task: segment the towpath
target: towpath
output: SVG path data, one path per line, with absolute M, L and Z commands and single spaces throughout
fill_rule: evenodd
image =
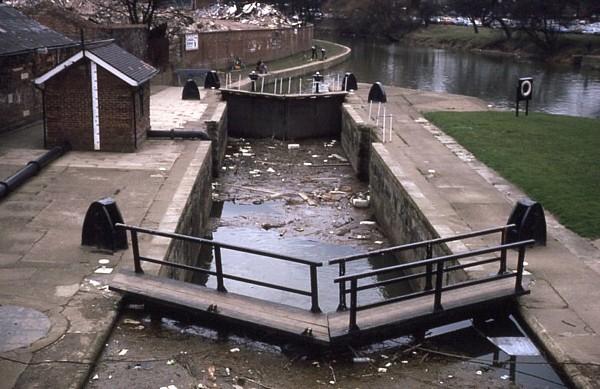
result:
M 423 118 L 421 112 L 441 110 L 460 111 L 487 110 L 487 106 L 478 99 L 430 92 L 425 92 L 385 86 L 387 97 L 386 114 L 393 115 L 393 135 L 391 140 L 384 144 L 384 152 L 392 157 L 401 180 L 411 186 L 411 192 L 421 194 L 414 198 L 439 234 L 443 236 L 505 224 L 516 201 L 526 196 L 521 190 L 478 161 L 455 141 Z M 546 213 L 548 228 L 548 244 L 544 247 L 539 246 L 527 251 L 528 270 L 532 275 L 531 295 L 520 298 L 520 313 L 545 347 L 578 387 L 599 387 L 600 367 L 600 292 L 600 253 L 598 243 L 581 238 L 560 225 L 552 215 Z M 373 119 L 369 120 L 369 107 L 367 101 L 369 86 L 361 84 L 358 91 L 349 100 L 359 111 L 364 121 L 375 124 Z M 467 246 L 498 244 L 493 241 L 480 241 Z M 488 273 L 493 269 L 482 268 L 472 271 Z M 372 107 L 372 117 L 376 116 L 376 109 Z

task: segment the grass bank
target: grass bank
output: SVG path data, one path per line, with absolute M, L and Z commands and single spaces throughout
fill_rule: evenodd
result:
M 582 236 L 594 239 L 600 238 L 600 120 L 593 119 L 535 113 L 517 118 L 510 112 L 437 112 L 424 115 L 431 121 L 450 135 L 488 166 L 494 169 L 507 179 L 520 187 L 532 198 L 540 202 L 544 207 L 557 216 L 562 224 Z
M 540 51 L 524 33 L 514 32 L 512 39 L 507 40 L 502 30 L 481 27 L 476 35 L 471 26 L 437 25 L 430 25 L 430 26 L 416 30 L 404 36 L 403 39 L 416 44 L 442 48 L 453 48 L 471 50 L 480 50 L 502 52 L 513 55 L 530 56 L 543 56 Z M 584 55 L 600 55 L 600 36 L 594 35 L 572 34 L 560 34 L 558 50 L 555 55 L 547 59 L 553 62 L 571 63 L 574 57 Z
M 268 62 L 267 64 L 270 71 L 285 69 L 306 64 L 313 62 L 311 59 L 311 50 L 301 52 L 291 56 L 277 60 Z M 340 54 L 344 52 L 343 47 L 328 41 L 320 40 L 315 40 L 314 43 L 319 49 L 323 47 L 326 51 L 326 57 L 329 58 Z M 320 51 L 317 52 L 319 59 L 321 55 Z

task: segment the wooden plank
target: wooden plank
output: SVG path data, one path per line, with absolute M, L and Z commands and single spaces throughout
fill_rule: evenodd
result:
M 380 327 L 404 323 L 419 319 L 425 319 L 440 314 L 433 312 L 434 295 L 430 295 L 379 307 L 371 308 L 357 313 L 357 324 L 361 330 L 374 330 Z M 489 301 L 512 297 L 516 296 L 514 287 L 515 279 L 509 278 L 445 292 L 442 296 L 442 305 L 447 313 L 457 309 L 484 304 Z M 328 314 L 328 319 L 331 339 L 348 335 L 349 311 Z
M 110 289 L 184 307 L 205 313 L 211 304 L 216 304 L 219 312 L 211 314 L 218 316 L 222 316 L 255 326 L 272 328 L 290 335 L 300 336 L 306 327 L 312 328 L 313 335 L 312 340 L 321 343 L 328 343 L 329 337 L 326 315 L 322 314 L 316 314 L 300 309 L 276 303 L 272 303 L 250 297 L 237 295 L 232 293 L 223 293 L 197 285 L 179 281 L 123 271 L 115 275 L 110 285 Z

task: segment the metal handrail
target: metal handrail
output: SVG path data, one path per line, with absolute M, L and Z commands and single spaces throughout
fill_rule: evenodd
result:
M 488 248 L 431 258 L 400 265 L 392 266 L 376 270 L 346 275 L 337 278 L 333 281 L 340 284 L 340 290 L 344 295 L 350 292 L 349 325 L 349 331 L 358 330 L 357 321 L 357 312 L 367 309 L 434 294 L 434 312 L 444 310 L 441 303 L 443 292 L 515 276 L 515 293 L 523 293 L 522 281 L 526 246 L 533 245 L 535 240 L 530 240 L 500 245 Z M 357 300 L 358 291 L 374 288 L 380 286 L 381 282 L 358 286 L 358 280 L 361 279 L 385 274 L 396 271 L 410 269 L 427 265 L 436 266 L 435 275 L 436 280 L 434 289 L 426 288 L 422 291 L 382 301 L 359 306 Z M 444 286 L 443 282 L 444 274 L 458 269 L 490 263 L 500 261 L 500 268 L 497 275 L 474 280 L 470 280 Z M 501 251 L 500 257 L 489 258 L 460 265 L 445 267 L 446 263 L 454 260 L 487 254 Z M 518 249 L 517 271 L 513 273 L 506 273 L 506 254 L 507 249 Z M 404 281 L 415 278 L 427 277 L 427 272 L 422 272 L 417 274 L 396 278 L 395 281 Z M 345 288 L 345 282 L 350 282 L 350 289 Z M 386 284 L 392 280 L 385 280 Z
M 413 243 L 377 250 L 364 253 L 335 258 L 328 261 L 328 264 L 338 264 L 338 275 L 343 277 L 346 273 L 346 263 L 351 261 L 391 253 L 414 249 L 424 247 L 426 248 L 426 259 L 433 258 L 433 245 L 445 243 L 458 240 L 489 235 L 494 233 L 501 232 L 501 244 L 505 243 L 509 229 L 517 227 L 515 224 L 510 224 L 456 235 L 449 237 L 437 238 L 429 240 Z M 346 290 L 345 283 L 341 282 L 339 286 L 339 302 L 337 310 L 339 311 L 347 309 L 346 300 Z M 433 289 L 433 280 L 432 276 L 433 272 L 432 264 L 425 264 L 426 268 L 426 284 L 425 289 Z M 501 251 L 501 272 L 506 271 L 506 250 Z
M 385 254 L 397 251 L 403 251 L 423 247 L 432 244 L 439 244 L 457 240 L 465 239 L 487 235 L 498 232 L 501 232 L 507 229 L 516 227 L 515 223 L 501 226 L 456 235 L 449 237 L 439 238 L 413 243 L 377 250 L 359 254 L 355 254 L 328 260 L 328 264 L 337 264 L 341 262 L 347 262 L 368 257 Z
M 323 263 L 261 250 L 244 247 L 197 237 L 161 231 L 118 223 L 114 227 L 130 231 L 135 272 L 140 274 L 144 272 L 141 265 L 142 261 L 193 271 L 215 276 L 217 279 L 217 290 L 226 293 L 227 291 L 224 285 L 224 279 L 229 279 L 233 280 L 307 296 L 311 296 L 311 311 L 316 313 L 321 312 L 318 301 L 317 267 L 321 267 Z M 285 261 L 307 265 L 310 267 L 310 276 L 311 286 L 310 291 L 306 291 L 247 278 L 225 273 L 223 271 L 221 255 L 221 248 L 268 257 Z M 138 233 L 142 233 L 190 242 L 197 244 L 207 244 L 213 248 L 215 260 L 215 271 L 205 269 L 193 266 L 171 262 L 163 260 L 141 256 L 139 250 Z

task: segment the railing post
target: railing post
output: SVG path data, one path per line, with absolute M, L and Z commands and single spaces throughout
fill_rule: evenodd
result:
M 318 296 L 318 292 L 317 271 L 317 267 L 314 263 L 310 267 L 311 289 L 311 312 L 316 313 L 320 313 L 321 311 L 319 307 Z
M 134 264 L 134 267 L 135 273 L 142 274 L 143 272 L 141 265 L 140 257 L 139 252 L 139 246 L 137 234 L 137 231 L 131 230 L 130 229 L 131 234 L 132 248 Z
M 519 246 L 518 257 L 517 272 L 515 286 L 515 292 L 521 292 L 523 291 L 522 282 L 524 267 L 525 249 L 526 250 L 525 246 L 521 246 L 520 248 Z
M 426 264 L 426 279 L 425 290 L 431 290 L 433 287 L 432 282 L 433 270 L 433 266 L 431 263 L 427 263 L 429 264 Z M 428 243 L 426 247 L 426 259 L 430 259 L 433 257 L 432 248 L 432 244 Z
M 217 282 L 217 290 L 221 292 L 227 292 L 226 288 L 224 286 L 223 274 L 221 254 L 220 247 L 216 245 L 214 245 L 215 262 Z
M 350 296 L 351 294 L 350 302 L 349 325 L 349 332 L 360 330 L 356 323 L 357 319 L 357 278 L 352 278 L 350 282 Z
M 444 310 L 441 303 L 441 299 L 443 284 L 443 277 L 444 261 L 438 261 L 436 267 L 436 280 L 434 300 L 434 312 Z
M 500 261 L 500 267 L 498 273 L 498 274 L 502 274 L 506 273 L 507 269 L 507 252 L 506 248 L 502 248 L 501 250 Z M 506 244 L 507 234 L 507 228 L 502 229 L 501 241 L 501 245 L 505 245 Z
M 346 285 L 345 281 L 340 281 L 339 286 L 339 304 L 337 308 L 337 311 L 343 311 L 347 309 L 346 302 Z M 343 261 L 339 263 L 339 275 L 340 277 L 345 275 L 346 271 L 345 265 L 345 261 Z

